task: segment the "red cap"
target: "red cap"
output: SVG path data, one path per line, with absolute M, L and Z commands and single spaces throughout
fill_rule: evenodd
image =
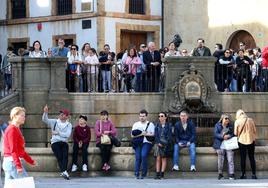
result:
M 65 114 L 63 115 L 69 116 L 70 112 L 68 111 L 70 110 L 64 109 L 63 109 L 58 112 Z

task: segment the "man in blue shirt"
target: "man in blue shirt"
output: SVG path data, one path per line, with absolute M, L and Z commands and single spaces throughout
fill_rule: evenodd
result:
M 58 41 L 58 45 L 57 47 L 53 47 L 52 50 L 52 56 L 54 56 L 67 57 L 67 55 L 69 51 L 69 49 L 63 45 L 65 45 L 64 39 L 63 38 L 59 38 Z
M 196 140 L 196 128 L 194 124 L 191 120 L 188 119 L 188 114 L 185 110 L 180 113 L 180 119 L 175 125 L 175 140 L 173 158 L 173 166 L 172 170 L 178 171 L 179 169 L 179 154 L 180 150 L 184 148 L 188 148 L 189 149 L 190 157 L 190 161 L 191 165 L 190 170 L 194 172 L 195 171 L 196 171 L 195 165 L 196 161 L 196 148 L 195 144 Z

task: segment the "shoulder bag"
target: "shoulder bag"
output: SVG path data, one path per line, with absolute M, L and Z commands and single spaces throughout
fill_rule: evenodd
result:
M 227 140 L 224 140 L 221 145 L 220 148 L 220 149 L 231 150 L 237 149 L 239 148 L 238 141 L 239 136 L 243 130 L 247 121 L 247 119 L 246 119 L 241 130 L 239 135 L 237 137 L 233 137 Z
M 104 134 L 102 134 L 103 127 L 102 126 L 102 122 L 100 119 L 100 131 L 102 135 L 101 136 L 101 144 L 106 145 L 110 145 L 111 144 L 111 140 L 109 136 Z
M 154 142 L 155 140 L 155 136 L 145 136 L 148 141 L 150 142 Z M 148 121 L 147 126 L 145 130 L 146 132 L 150 124 L 150 121 L 149 123 Z

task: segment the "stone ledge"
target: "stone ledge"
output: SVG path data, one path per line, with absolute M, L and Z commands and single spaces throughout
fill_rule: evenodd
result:
M 38 162 L 38 167 L 32 167 L 28 165 L 26 167 L 29 172 L 36 172 L 41 174 L 43 173 L 45 174 L 49 172 L 58 172 L 57 161 L 52 152 L 51 148 L 26 148 L 27 152 Z M 115 172 L 119 171 L 126 172 L 121 175 L 127 175 L 129 172 L 133 172 L 135 160 L 134 151 L 131 147 L 121 147 L 117 148 L 113 148 L 111 157 L 110 162 L 112 169 L 111 175 Z M 197 153 L 197 158 L 196 167 L 199 172 L 217 172 L 217 155 L 214 149 L 210 147 L 198 147 L 196 151 Z M 89 153 L 88 159 L 89 163 L 89 170 L 86 174 L 93 176 L 101 173 L 99 171 L 101 167 L 101 161 L 100 152 L 97 147 L 91 147 L 88 149 Z M 268 171 L 268 166 L 266 165 L 268 162 L 268 146 L 258 146 L 255 150 L 255 154 L 257 169 L 257 171 Z M 183 172 L 189 172 L 190 162 L 189 156 L 187 150 L 182 150 L 181 153 L 180 163 L 180 167 Z M 153 152 L 150 153 L 148 164 L 149 172 L 155 172 L 155 159 L 153 156 Z M 235 150 L 235 169 L 238 170 L 240 169 L 240 159 L 239 152 Z M 69 155 L 69 163 L 68 167 L 71 168 L 72 152 L 72 148 L 70 148 Z M 168 157 L 168 162 L 167 171 L 172 168 L 172 159 Z M 79 156 L 79 161 L 81 161 L 81 156 Z M 246 169 L 250 169 L 248 165 Z

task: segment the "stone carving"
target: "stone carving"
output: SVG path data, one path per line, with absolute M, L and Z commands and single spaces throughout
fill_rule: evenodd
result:
M 173 86 L 172 90 L 174 93 L 175 97 L 173 101 L 172 100 L 169 109 L 172 112 L 177 113 L 183 110 L 186 110 L 190 112 L 190 113 L 195 112 L 214 112 L 216 111 L 215 104 L 210 103 L 209 101 L 209 97 L 211 93 L 211 88 L 209 87 L 200 71 L 196 70 L 196 69 L 193 64 L 190 64 L 189 70 L 184 71 L 180 77 L 179 81 L 175 83 L 175 86 Z
M 182 42 L 182 40 L 179 34 L 175 34 L 174 37 L 175 38 L 171 41 L 174 43 L 176 48 L 180 48 L 179 47 Z

